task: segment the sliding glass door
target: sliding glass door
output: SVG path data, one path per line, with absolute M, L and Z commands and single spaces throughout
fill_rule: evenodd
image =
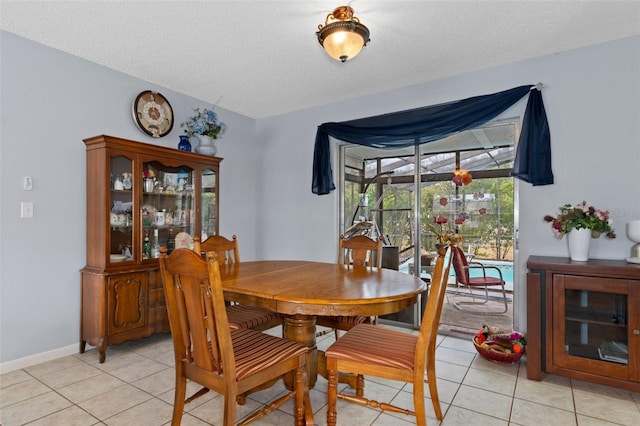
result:
M 384 239 L 386 248 L 382 262 L 396 266 L 401 270 L 428 278 L 428 264 L 435 251 L 436 236 L 433 232 L 434 221 L 444 222 L 464 238 L 460 245 L 467 254 L 477 260 L 506 263 L 511 269 L 509 277 L 513 276 L 515 220 L 514 181 L 509 175 L 513 165 L 517 129 L 515 120 L 496 123 L 431 143 L 399 150 L 384 150 L 352 145 L 342 145 L 340 158 L 343 172 L 341 177 L 342 203 L 341 229 L 347 238 L 353 235 L 362 234 Z M 453 177 L 463 172 L 469 176 L 456 184 Z M 389 262 L 389 256 L 398 257 Z M 450 279 L 455 284 L 455 276 Z

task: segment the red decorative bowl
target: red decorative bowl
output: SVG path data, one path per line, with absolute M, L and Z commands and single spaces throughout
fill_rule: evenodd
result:
M 476 349 L 481 356 L 490 361 L 503 364 L 509 364 L 517 362 L 527 350 L 525 345 L 520 353 L 504 353 L 498 352 L 482 346 L 477 342 L 477 336 L 473 336 L 473 342 Z

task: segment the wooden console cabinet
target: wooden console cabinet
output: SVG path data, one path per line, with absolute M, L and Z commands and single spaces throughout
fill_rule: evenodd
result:
M 541 380 L 541 371 L 623 388 L 636 392 L 640 392 L 640 265 L 627 263 L 622 260 L 593 259 L 586 262 L 573 262 L 568 258 L 533 256 L 528 259 L 527 290 L 527 375 L 529 379 Z
M 218 234 L 219 193 L 219 164 L 222 159 L 108 136 L 98 136 L 86 139 L 87 195 L 86 265 L 81 271 L 81 311 L 80 352 L 84 352 L 87 343 L 98 348 L 100 363 L 105 361 L 107 346 L 145 337 L 155 333 L 170 331 L 156 251 L 151 248 L 156 233 L 159 246 L 176 247 L 192 247 L 194 236 L 205 237 Z

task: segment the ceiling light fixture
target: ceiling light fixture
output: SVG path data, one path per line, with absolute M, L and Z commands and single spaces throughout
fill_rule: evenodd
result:
M 335 59 L 345 62 L 350 59 L 354 58 L 369 41 L 369 30 L 365 25 L 361 24 L 358 18 L 353 15 L 354 11 L 350 6 L 341 6 L 334 9 L 333 12 L 327 15 L 324 26 L 320 23 L 316 33 L 319 42 L 330 56 Z

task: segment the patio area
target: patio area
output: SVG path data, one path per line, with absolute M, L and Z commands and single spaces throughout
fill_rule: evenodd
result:
M 507 312 L 501 315 L 487 315 L 487 312 L 501 312 L 504 308 L 501 292 L 489 291 L 489 300 L 486 304 L 474 306 L 468 305 L 464 306 L 465 312 L 461 311 L 454 306 L 454 303 L 461 301 L 470 301 L 471 299 L 467 289 L 461 289 L 456 293 L 455 284 L 450 284 L 441 316 L 440 333 L 445 334 L 454 333 L 471 334 L 475 335 L 480 328 L 485 324 L 502 328 L 512 329 L 513 325 L 513 295 L 511 290 L 507 289 L 508 308 Z M 475 290 L 476 299 L 484 297 L 483 293 Z
M 455 308 L 454 303 L 462 301 L 471 301 L 469 290 L 465 288 L 457 288 L 455 279 L 451 279 L 449 283 L 446 297 L 441 316 L 439 333 L 445 335 L 458 335 L 462 337 L 466 335 L 475 335 L 483 324 L 504 328 L 513 329 L 513 300 L 512 283 L 507 283 L 506 290 L 508 308 L 506 313 L 499 315 L 488 315 L 487 312 L 501 312 L 504 308 L 501 292 L 489 290 L 489 301 L 485 304 L 476 306 L 468 305 L 464 306 L 465 312 Z M 399 325 L 411 328 L 413 324 L 415 312 L 413 306 L 397 314 L 389 315 L 381 317 L 382 322 L 386 322 L 395 325 Z M 483 291 L 474 290 L 476 299 L 485 297 Z M 424 299 L 421 304 L 424 308 Z

